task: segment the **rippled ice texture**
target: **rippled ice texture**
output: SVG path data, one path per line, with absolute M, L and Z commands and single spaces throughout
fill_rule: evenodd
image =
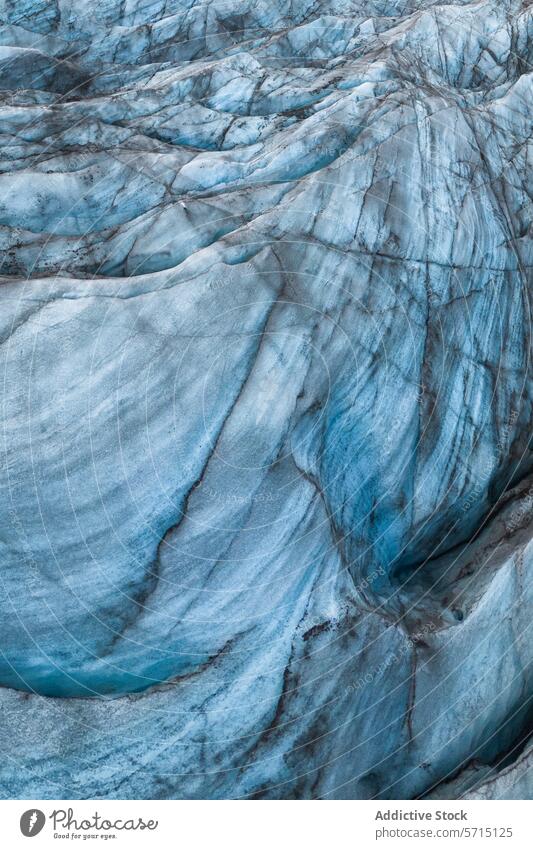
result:
M 530 704 L 533 474 L 530 352 L 532 14 L 528 1 L 435 2 L 416 0 L 0 0 L 0 186 L 2 413 L 0 638 L 1 792 L 4 797 L 55 798 L 306 798 L 531 797 Z

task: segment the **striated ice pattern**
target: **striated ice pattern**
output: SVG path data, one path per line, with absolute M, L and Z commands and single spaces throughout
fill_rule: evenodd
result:
M 418 0 L 0 0 L 0 331 L 2 367 L 2 455 L 0 477 L 0 794 L 7 798 L 524 798 L 533 795 L 531 762 L 533 493 L 531 342 L 533 6 L 520 0 L 436 3 Z

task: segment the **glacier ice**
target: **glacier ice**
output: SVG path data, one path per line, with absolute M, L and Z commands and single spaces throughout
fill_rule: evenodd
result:
M 188 0 L 3 0 L 0 4 L 0 190 L 2 413 L 0 640 L 1 793 L 20 798 L 514 798 L 532 794 L 530 762 L 533 464 L 531 441 L 531 77 L 533 15 L 522 0 L 313 0 Z

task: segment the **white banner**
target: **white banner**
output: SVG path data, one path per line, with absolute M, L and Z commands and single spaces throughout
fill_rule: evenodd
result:
M 406 802 L 354 801 L 70 801 L 1 801 L 2 845 L 44 847 L 78 844 L 87 846 L 146 847 L 157 846 L 206 848 L 230 846 L 234 849 L 288 849 L 292 846 L 307 849 L 378 847 L 470 847 L 533 847 L 531 823 L 533 803 L 529 801 Z

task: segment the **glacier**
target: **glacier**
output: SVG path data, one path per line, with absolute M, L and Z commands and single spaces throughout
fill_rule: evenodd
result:
M 298 0 L 97 0 L 0 0 L 0 193 L 2 409 L 0 640 L 0 793 L 3 798 L 295 799 L 531 798 L 533 493 L 531 342 L 533 14 L 523 0 Z

